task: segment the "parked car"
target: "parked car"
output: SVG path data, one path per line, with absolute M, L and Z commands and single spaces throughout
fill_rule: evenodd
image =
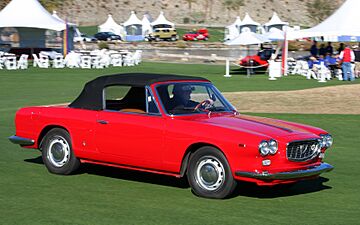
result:
M 121 36 L 115 34 L 111 32 L 99 32 L 94 35 L 94 36 L 97 40 L 104 41 L 121 40 Z
M 209 38 L 209 34 L 207 29 L 205 28 L 203 28 L 196 31 L 192 31 L 187 33 L 183 35 L 183 40 L 186 41 L 192 41 L 203 40 L 207 41 Z
M 151 33 L 145 36 L 145 40 L 148 41 L 158 41 L 165 40 L 176 41 L 179 39 L 176 29 L 172 28 L 157 28 Z
M 293 183 L 305 179 L 315 178 L 324 172 L 330 171 L 334 168 L 323 161 L 325 152 L 332 144 L 333 140 L 330 134 L 322 129 L 306 125 L 274 119 L 239 114 L 235 109 L 209 80 L 199 77 L 150 74 L 119 74 L 99 77 L 87 83 L 78 97 L 68 105 L 27 107 L 18 110 L 15 117 L 16 135 L 9 137 L 10 141 L 23 147 L 39 149 L 42 153 L 43 162 L 49 171 L 56 174 L 70 174 L 76 171 L 81 163 L 90 163 L 156 173 L 178 177 L 186 176 L 193 191 L 196 195 L 209 198 L 225 198 L 232 193 L 238 181 L 254 182 L 260 185 L 272 185 Z
M 80 41 L 87 42 L 94 42 L 98 40 L 95 37 L 89 36 L 85 34 L 81 33 L 80 36 L 76 34 L 75 35 L 73 40 L 75 41 L 73 42 L 82 42 Z
M 270 48 L 266 48 L 261 50 L 255 55 L 253 55 L 247 56 L 241 59 L 239 63 L 242 66 L 254 66 L 254 67 L 258 66 L 262 66 L 265 68 L 269 67 L 268 66 L 268 61 L 271 57 L 274 52 L 275 54 L 275 49 Z M 277 56 L 279 57 L 282 55 L 280 54 Z

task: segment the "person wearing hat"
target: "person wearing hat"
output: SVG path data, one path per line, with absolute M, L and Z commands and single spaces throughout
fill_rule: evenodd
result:
M 175 84 L 172 93 L 173 93 L 173 97 L 169 100 L 168 108 L 169 110 L 180 109 L 192 108 L 196 107 L 199 103 L 191 100 L 191 94 L 194 89 L 195 88 L 188 84 Z
M 341 52 L 339 57 L 342 61 L 343 79 L 344 81 L 348 81 L 346 80 L 350 79 L 350 81 L 354 81 L 355 79 L 351 63 L 352 61 L 353 63 L 355 59 L 355 55 L 353 50 L 351 49 L 349 45 L 348 44 L 342 52 Z

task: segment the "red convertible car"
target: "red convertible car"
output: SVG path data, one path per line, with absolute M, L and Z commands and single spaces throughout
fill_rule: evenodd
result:
M 202 40 L 207 41 L 209 38 L 209 33 L 207 29 L 205 28 L 203 28 L 196 31 L 192 31 L 187 33 L 183 35 L 183 40 L 186 41 L 193 41 Z
M 71 174 L 83 163 L 91 163 L 182 177 L 186 176 L 194 193 L 199 196 L 211 198 L 225 198 L 232 193 L 238 181 L 254 182 L 260 185 L 271 185 L 293 183 L 303 179 L 316 178 L 322 173 L 333 169 L 332 165 L 322 162 L 325 152 L 332 144 L 332 137 L 324 130 L 311 126 L 273 119 L 243 115 L 238 113 L 209 80 L 203 78 L 173 75 L 143 74 L 119 74 L 99 77 L 87 83 L 79 96 L 70 105 L 28 107 L 20 109 L 15 115 L 16 135 L 9 137 L 10 141 L 23 147 L 39 149 L 42 153 L 44 164 L 51 173 L 60 174 Z

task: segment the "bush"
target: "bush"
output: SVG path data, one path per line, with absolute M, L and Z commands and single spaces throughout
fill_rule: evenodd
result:
M 98 43 L 98 48 L 101 49 L 109 49 L 109 47 L 107 43 L 107 42 L 102 41 Z

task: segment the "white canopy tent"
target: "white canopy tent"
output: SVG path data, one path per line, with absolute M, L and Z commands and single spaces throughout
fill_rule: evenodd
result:
M 131 11 L 131 14 L 128 20 L 123 23 L 124 28 L 125 28 L 126 35 L 135 36 L 142 35 L 142 22 L 136 15 L 134 11 Z
M 175 24 L 171 22 L 166 19 L 163 12 L 161 11 L 159 15 L 156 20 L 151 23 L 151 27 L 152 25 L 153 29 L 158 28 L 163 28 L 161 27 L 168 28 L 174 28 L 175 26 Z
M 111 14 L 109 14 L 107 20 L 102 24 L 98 26 L 98 31 L 101 32 L 113 32 L 113 33 L 121 36 L 122 33 L 123 35 L 124 29 L 121 25 L 120 25 L 115 22 Z
M 19 47 L 40 48 L 44 48 L 46 43 L 45 38 L 45 34 L 46 30 L 62 31 L 66 29 L 66 24 L 62 21 L 54 17 L 36 0 L 12 0 L 0 13 L 0 28 L 16 28 L 18 32 L 19 36 Z M 72 41 L 70 44 L 72 45 Z
M 142 35 L 144 36 L 152 32 L 152 27 L 150 22 L 147 16 L 148 15 L 144 15 L 142 21 Z
M 252 19 L 248 13 L 246 13 L 245 16 L 240 25 L 240 33 L 242 33 L 244 31 L 248 31 L 250 30 L 252 32 L 256 32 L 258 27 L 259 25 L 260 27 L 260 24 L 256 22 Z
M 279 17 L 276 12 L 273 12 L 273 15 L 269 22 L 265 23 L 264 25 L 266 29 L 266 31 L 269 31 L 272 27 L 273 29 L 273 27 L 278 29 L 283 30 L 284 25 L 285 26 L 287 26 L 290 24 L 286 22 L 283 22 Z
M 355 37 L 360 36 L 360 15 L 359 11 L 360 7 L 360 0 L 346 0 L 341 7 L 325 20 L 319 24 L 314 27 L 297 32 L 296 37 L 299 38 L 308 37 L 331 36 L 346 36 Z
M 237 16 L 235 22 L 230 25 L 225 27 L 225 35 L 224 40 L 231 40 L 238 36 L 240 33 L 239 28 L 241 24 L 241 20 L 239 16 Z

